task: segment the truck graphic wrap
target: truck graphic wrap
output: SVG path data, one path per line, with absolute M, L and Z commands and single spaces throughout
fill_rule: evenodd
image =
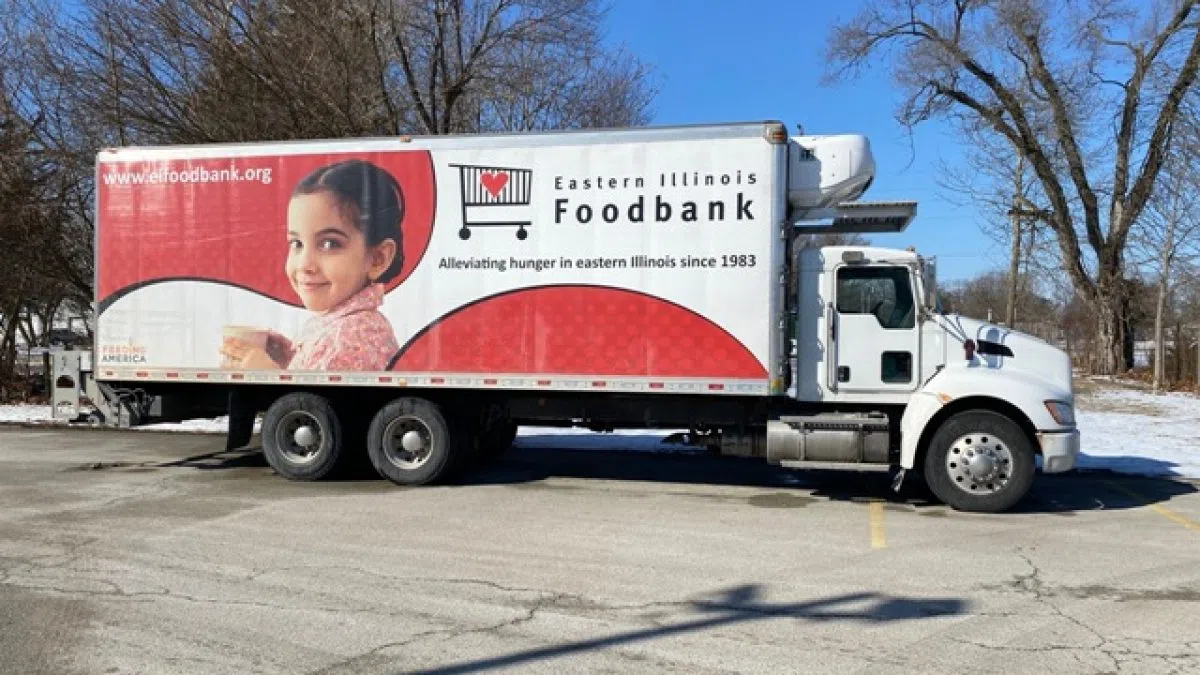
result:
M 765 392 L 774 360 L 772 336 L 779 318 L 767 299 L 775 296 L 781 275 L 775 181 L 781 180 L 772 146 L 759 137 L 658 142 L 459 147 L 433 139 L 421 146 L 378 140 L 329 142 L 316 153 L 313 145 L 205 149 L 125 149 L 102 155 L 98 164 L 97 364 L 100 370 L 218 374 L 335 373 L 422 375 L 556 376 L 566 387 L 592 388 L 594 378 L 704 379 L 740 383 L 743 391 Z
M 90 359 L 55 358 L 55 413 L 119 427 L 226 414 L 226 449 L 253 447 L 256 426 L 267 465 L 288 480 L 321 480 L 364 451 L 377 473 L 400 486 L 433 484 L 512 449 L 522 426 L 686 430 L 674 438 L 719 455 L 761 459 L 773 465 L 895 469 L 892 488 L 900 489 L 906 471 L 919 470 L 935 496 L 957 510 L 1006 511 L 1029 492 L 1036 472 L 1070 472 L 1080 451 L 1070 357 L 1061 348 L 1015 330 L 940 311 L 934 263 L 915 251 L 856 244 L 794 248 L 800 233 L 902 233 L 916 216 L 916 202 L 861 200 L 877 176 L 869 141 L 859 133 L 790 137 L 783 122 L 757 122 L 621 129 L 114 148 L 97 155 L 96 278 L 97 329 Z M 984 338 L 1004 351 L 1003 359 L 980 356 Z

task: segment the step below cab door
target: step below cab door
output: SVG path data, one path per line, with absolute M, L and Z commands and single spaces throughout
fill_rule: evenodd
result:
M 827 325 L 830 331 L 829 342 L 835 350 L 827 374 L 829 390 L 840 393 L 901 392 L 915 391 L 919 385 L 921 345 L 915 282 L 911 268 L 902 264 L 842 263 L 834 268 L 832 301 L 827 309 Z

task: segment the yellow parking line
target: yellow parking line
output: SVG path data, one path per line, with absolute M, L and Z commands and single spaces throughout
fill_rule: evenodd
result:
M 886 533 L 884 525 L 884 505 L 882 501 L 870 501 L 869 506 L 870 530 L 871 545 L 872 549 L 879 549 L 886 548 Z
M 1157 504 L 1151 504 L 1149 499 L 1130 489 L 1113 481 L 1106 481 L 1109 485 L 1141 502 L 1143 506 L 1147 506 L 1159 514 L 1172 521 L 1189 529 L 1193 530 L 1200 531 L 1200 523 L 1184 515 Z

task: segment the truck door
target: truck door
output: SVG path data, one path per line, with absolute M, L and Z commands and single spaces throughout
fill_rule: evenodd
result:
M 835 272 L 830 342 L 836 355 L 831 361 L 836 367 L 829 372 L 829 389 L 840 392 L 914 391 L 919 385 L 920 331 L 918 326 L 912 274 L 907 266 L 850 264 L 838 266 Z

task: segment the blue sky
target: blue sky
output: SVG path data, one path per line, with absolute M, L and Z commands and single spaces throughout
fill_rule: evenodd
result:
M 937 256 L 939 277 L 943 281 L 970 278 L 985 270 L 1006 265 L 1007 251 L 981 231 L 982 214 L 948 201 L 934 177 L 940 162 L 959 162 L 958 140 L 943 124 L 924 123 L 911 138 L 894 117 L 901 93 L 893 84 L 886 64 L 849 84 L 822 87 L 824 45 L 833 25 L 852 16 L 861 1 L 843 0 L 837 3 L 799 0 L 610 0 L 608 41 L 622 44 L 654 68 L 659 91 L 654 104 L 654 125 L 776 119 L 787 122 L 794 134 L 796 122 L 803 125 L 806 133 L 864 133 L 870 138 L 877 165 L 877 179 L 864 200 L 918 200 L 918 217 L 903 234 L 873 237 L 872 242 L 886 246 L 915 246 L 921 253 Z

